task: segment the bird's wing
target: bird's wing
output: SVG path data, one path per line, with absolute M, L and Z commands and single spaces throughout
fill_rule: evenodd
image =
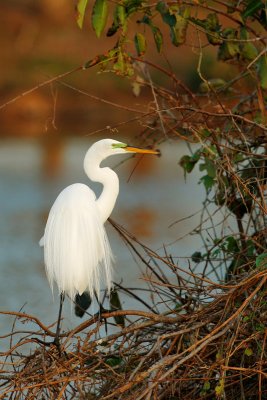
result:
M 81 295 L 86 289 L 92 298 L 95 292 L 99 294 L 100 288 L 103 284 L 110 290 L 112 279 L 112 254 L 106 233 L 99 214 L 94 193 L 90 188 L 82 184 L 74 184 L 63 190 L 58 197 L 53 205 L 49 214 L 44 236 L 40 241 L 40 245 L 44 244 L 44 253 L 47 276 L 51 286 L 55 280 L 60 292 L 65 292 L 73 299 L 78 292 Z

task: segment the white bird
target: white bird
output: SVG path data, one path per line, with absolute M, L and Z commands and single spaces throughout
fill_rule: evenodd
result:
M 52 290 L 54 281 L 61 295 L 67 294 L 73 301 L 76 295 L 81 295 L 87 291 L 92 298 L 95 292 L 98 297 L 102 286 L 110 291 L 112 284 L 112 253 L 104 226 L 114 207 L 119 191 L 119 180 L 117 174 L 110 168 L 100 166 L 101 162 L 108 157 L 114 155 L 132 153 L 143 153 L 158 154 L 158 151 L 135 148 L 112 139 L 103 139 L 93 144 L 86 153 L 84 160 L 84 170 L 91 181 L 100 182 L 104 187 L 98 199 L 95 194 L 86 184 L 77 183 L 70 185 L 61 192 L 55 201 L 50 211 L 46 225 L 44 235 L 39 244 L 44 247 L 44 259 L 47 277 Z

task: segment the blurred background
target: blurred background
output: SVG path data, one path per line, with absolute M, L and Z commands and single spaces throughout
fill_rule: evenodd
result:
M 48 79 L 76 68 L 112 46 L 104 39 L 96 39 L 90 30 L 90 24 L 85 22 L 83 30 L 78 29 L 75 18 L 75 2 L 64 0 L 1 0 L 0 5 L 0 42 L 1 52 L 0 75 L 0 263 L 1 270 L 0 289 L 0 310 L 21 311 L 38 316 L 46 325 L 56 320 L 58 305 L 57 291 L 53 298 L 45 276 L 42 251 L 38 244 L 43 232 L 48 212 L 55 198 L 64 187 L 75 182 L 89 183 L 83 171 L 83 157 L 90 144 L 102 137 L 110 137 L 136 144 L 135 137 L 141 129 L 139 122 L 128 122 L 137 115 L 127 108 L 142 110 L 148 103 L 151 95 L 146 88 L 140 97 L 134 97 L 130 81 L 106 72 L 99 74 L 96 68 L 72 73 L 58 82 L 36 88 Z M 112 218 L 155 250 L 163 251 L 164 245 L 174 257 L 181 257 L 181 264 L 186 265 L 186 257 L 194 252 L 199 245 L 187 237 L 177 242 L 197 224 L 198 216 L 170 226 L 173 222 L 198 212 L 204 195 L 198 183 L 199 178 L 197 174 L 190 176 L 185 184 L 183 173 L 178 164 L 179 159 L 187 151 L 184 145 L 174 147 L 167 141 L 161 146 L 162 156 L 130 159 L 110 159 L 108 164 L 116 169 L 121 181 L 121 190 Z M 142 266 L 138 264 L 112 227 L 107 226 L 111 243 L 116 259 L 116 280 L 127 287 L 143 287 Z M 195 77 L 191 75 L 187 63 L 190 53 L 185 50 L 182 65 L 180 59 L 174 60 L 184 77 L 185 81 L 194 85 Z M 1 316 L 0 323 L 0 335 L 9 332 L 13 319 Z M 77 319 L 66 308 L 64 314 L 66 328 L 78 323 Z M 140 307 L 131 299 L 123 297 L 123 306 Z M 93 185 L 94 189 L 99 193 L 100 187 Z M 120 107 L 108 102 L 124 106 Z

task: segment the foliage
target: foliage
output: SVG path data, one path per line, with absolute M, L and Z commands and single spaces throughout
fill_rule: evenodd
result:
M 11 379 L 5 371 L 5 393 L 25 393 L 25 399 L 36 395 L 61 398 L 67 390 L 70 398 L 78 393 L 83 398 L 117 398 L 133 399 L 152 398 L 201 398 L 254 399 L 266 396 L 263 382 L 267 372 L 266 343 L 266 303 L 267 229 L 266 225 L 267 135 L 267 112 L 266 2 L 262 0 L 228 1 L 229 2 L 196 0 L 171 2 L 138 0 L 124 0 L 114 3 L 104 0 L 96 0 L 92 3 L 80 0 L 77 7 L 78 11 L 77 22 L 80 28 L 90 23 L 96 36 L 101 39 L 106 34 L 107 51 L 97 55 L 82 66 L 84 70 L 98 64 L 99 72 L 110 71 L 131 81 L 137 96 L 142 94 L 142 88 L 149 88 L 151 93 L 147 109 L 136 117 L 142 127 L 137 139 L 155 147 L 170 139 L 178 146 L 181 141 L 187 143 L 188 151 L 177 161 L 187 180 L 193 172 L 199 173 L 199 184 L 203 187 L 204 197 L 199 223 L 189 234 L 201 240 L 201 248 L 192 248 L 192 256 L 185 261 L 168 254 L 167 247 L 163 256 L 142 245 L 121 227 L 115 226 L 134 254 L 145 264 L 150 285 L 151 305 L 147 303 L 132 290 L 131 294 L 150 312 L 123 310 L 117 292 L 113 293 L 110 310 L 105 314 L 105 318 L 113 318 L 121 330 L 115 334 L 108 334 L 104 341 L 95 339 L 85 329 L 94 325 L 95 332 L 99 332 L 100 321 L 94 316 L 73 330 L 62 335 L 62 345 L 66 354 L 58 354 L 43 343 L 41 337 L 53 337 L 53 331 L 37 322 L 40 330 L 29 335 L 37 347 L 33 356 L 22 358 L 18 368 L 13 360 L 16 347 L 5 354 L 12 360 L 15 371 Z M 180 77 L 179 61 L 192 50 L 191 67 L 194 83 Z M 129 316 L 138 315 L 139 321 L 128 324 Z

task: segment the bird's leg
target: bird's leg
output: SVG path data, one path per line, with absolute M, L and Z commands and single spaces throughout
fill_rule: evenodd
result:
M 102 303 L 99 302 L 99 315 L 101 320 L 101 318 L 103 313 L 105 313 L 109 311 L 110 310 L 108 310 L 104 307 L 103 307 Z
M 102 317 L 102 314 L 107 312 L 108 310 L 103 307 L 102 302 L 100 302 L 98 297 L 96 293 L 95 291 L 96 302 L 97 301 L 99 307 L 99 311 L 96 314 L 99 318 L 100 323 L 103 319 L 104 321 L 105 327 L 105 331 L 107 335 L 107 322 L 106 318 Z
M 60 330 L 61 316 L 62 314 L 63 304 L 65 296 L 64 292 L 63 291 L 60 295 L 60 304 L 58 317 L 56 330 L 56 334 L 55 338 L 53 342 L 57 347 L 60 351 L 60 340 L 59 342 Z

